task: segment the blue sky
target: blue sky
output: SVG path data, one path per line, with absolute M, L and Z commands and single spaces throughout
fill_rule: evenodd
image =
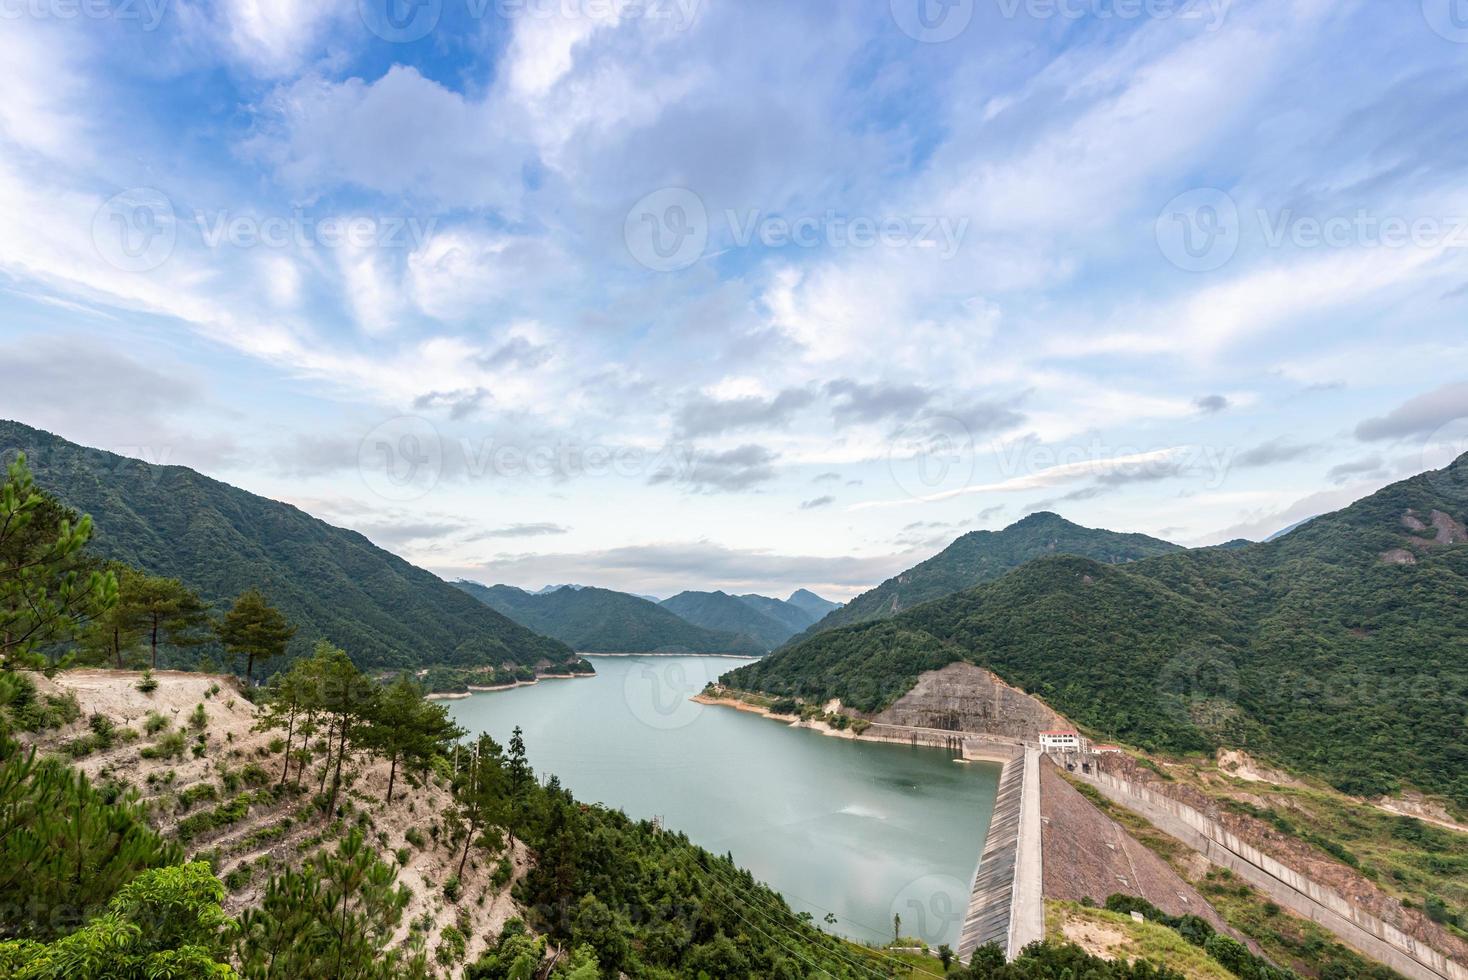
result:
M 665 595 L 689 587 L 784 593 L 803 585 L 842 599 L 904 568 L 967 530 L 1002 527 L 1041 507 L 1078 521 L 1196 544 L 1263 535 L 1468 450 L 1468 22 L 1449 0 L 987 0 L 775 3 L 708 0 L 315 0 L 15 0 L 0 7 L 0 358 L 0 414 L 151 461 L 184 464 L 346 526 L 440 574 L 531 586 L 570 580 Z

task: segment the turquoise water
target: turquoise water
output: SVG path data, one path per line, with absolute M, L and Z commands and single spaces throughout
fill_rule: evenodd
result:
M 714 853 L 731 852 L 738 863 L 782 893 L 795 910 L 836 917 L 835 931 L 865 941 L 890 941 L 894 913 L 902 916 L 902 934 L 955 946 L 994 800 L 999 766 L 955 763 L 943 750 L 833 738 L 728 708 L 701 706 L 687 700 L 709 681 L 746 661 L 713 657 L 598 657 L 594 679 L 543 680 L 536 685 L 445 702 L 456 721 L 472 733 L 487 732 L 504 744 L 517 724 L 523 729 L 530 759 L 541 774 L 555 773 L 581 800 L 620 808 L 635 818 L 656 817 Z

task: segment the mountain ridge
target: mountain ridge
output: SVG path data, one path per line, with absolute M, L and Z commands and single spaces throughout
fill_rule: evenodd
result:
M 730 686 L 821 701 L 835 697 L 859 713 L 879 710 L 910 690 L 920 674 L 960 660 L 973 663 L 1038 697 L 1091 732 L 1154 750 L 1184 753 L 1234 747 L 1326 779 L 1345 792 L 1366 797 L 1396 792 L 1405 785 L 1468 802 L 1468 743 L 1455 726 L 1468 693 L 1468 480 L 1467 454 L 1447 468 L 1400 481 L 1333 514 L 1318 516 L 1284 537 L 1242 547 L 1181 550 L 1119 565 L 1063 554 L 1033 560 L 991 581 L 882 619 L 806 635 L 761 661 L 725 675 Z
M 599 653 L 652 653 L 677 651 L 699 654 L 755 655 L 766 652 L 754 639 L 734 633 L 709 630 L 689 622 L 657 604 L 630 594 L 587 586 L 534 593 L 506 585 L 489 586 L 461 579 L 452 585 L 529 629 L 552 636 L 578 650 Z
M 464 595 L 443 580 L 374 545 L 360 533 L 328 524 L 292 505 L 254 494 L 181 466 L 160 466 L 79 444 L 12 420 L 0 420 L 0 445 L 7 453 L 24 452 L 38 485 L 78 511 L 92 515 L 96 528 L 91 547 L 100 556 L 122 561 L 156 575 L 180 579 L 209 602 L 223 605 L 248 588 L 257 587 L 299 628 L 289 648 L 292 656 L 304 654 L 322 637 L 347 649 L 361 667 L 478 666 L 514 663 L 524 667 L 581 665 L 573 651 L 558 641 L 537 634 Z
M 1074 554 L 1114 564 L 1181 550 L 1178 545 L 1145 535 L 1082 527 L 1051 512 L 1041 510 L 999 531 L 978 530 L 962 535 L 937 554 L 887 580 L 827 614 L 806 632 L 806 637 L 838 627 L 890 617 L 915 606 L 994 579 L 1031 560 L 1051 554 Z

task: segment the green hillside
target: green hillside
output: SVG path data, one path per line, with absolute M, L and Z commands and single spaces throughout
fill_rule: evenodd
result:
M 998 532 L 976 531 L 961 536 L 939 554 L 887 580 L 825 616 L 814 626 L 812 633 L 893 616 L 915 606 L 993 580 L 1027 562 L 1052 555 L 1074 555 L 1109 564 L 1119 564 L 1182 550 L 1177 545 L 1141 534 L 1116 532 L 1082 527 L 1051 513 L 1040 511 Z
M 290 505 L 260 497 L 178 466 L 159 466 L 78 445 L 18 423 L 0 420 L 0 449 L 25 453 L 39 485 L 96 522 L 92 551 L 158 575 L 179 579 L 218 606 L 256 586 L 298 627 L 290 652 L 300 655 L 324 637 L 349 650 L 359 666 L 375 668 L 446 664 L 455 666 L 577 664 L 579 659 L 563 643 L 534 633 L 477 602 L 435 576 L 379 548 L 358 533 L 326 524 Z
M 806 627 L 794 627 L 787 621 L 788 613 L 776 618 L 745 597 L 734 596 L 721 591 L 709 592 L 686 591 L 662 601 L 661 606 L 689 622 L 708 629 L 744 634 L 757 640 L 761 653 L 776 648 Z
M 807 589 L 802 588 L 794 591 L 785 602 L 802 610 L 814 620 L 818 620 L 836 609 L 840 608 L 842 604 L 828 600 Z
M 793 604 L 788 601 L 756 594 L 744 594 L 736 597 L 790 631 L 790 636 L 801 632 L 813 625 L 820 617 L 811 613 L 807 608 Z
M 589 587 L 576 588 L 568 587 L 537 595 L 506 585 L 487 587 L 477 582 L 459 581 L 456 587 L 524 626 L 553 637 L 580 651 L 607 653 L 680 652 L 703 654 L 759 655 L 766 649 L 744 635 L 705 629 L 688 622 L 655 603 L 625 593 Z
M 1464 727 L 1468 688 L 1468 520 L 1467 455 L 1449 469 L 1404 481 L 1269 543 L 1181 552 L 1122 565 L 1060 555 L 1034 561 L 994 581 L 888 619 L 820 633 L 725 677 L 734 686 L 821 700 L 835 696 L 859 710 L 877 710 L 908 691 L 919 673 L 958 660 L 974 662 L 1031 692 L 1100 736 L 1120 738 L 1143 747 L 1181 752 L 1233 745 L 1328 779 L 1346 792 L 1371 795 L 1413 786 L 1468 803 L 1468 740 Z

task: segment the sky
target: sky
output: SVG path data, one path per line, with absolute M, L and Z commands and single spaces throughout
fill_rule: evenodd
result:
M 353 529 L 436 574 L 531 587 L 569 581 L 666 596 L 686 588 L 786 594 L 800 586 L 845 600 L 973 530 L 1002 528 L 1037 510 L 1193 545 L 1264 536 L 1468 450 L 1468 21 L 1456 0 L 238 0 L 0 0 L 0 414 L 85 444 L 199 471 Z

